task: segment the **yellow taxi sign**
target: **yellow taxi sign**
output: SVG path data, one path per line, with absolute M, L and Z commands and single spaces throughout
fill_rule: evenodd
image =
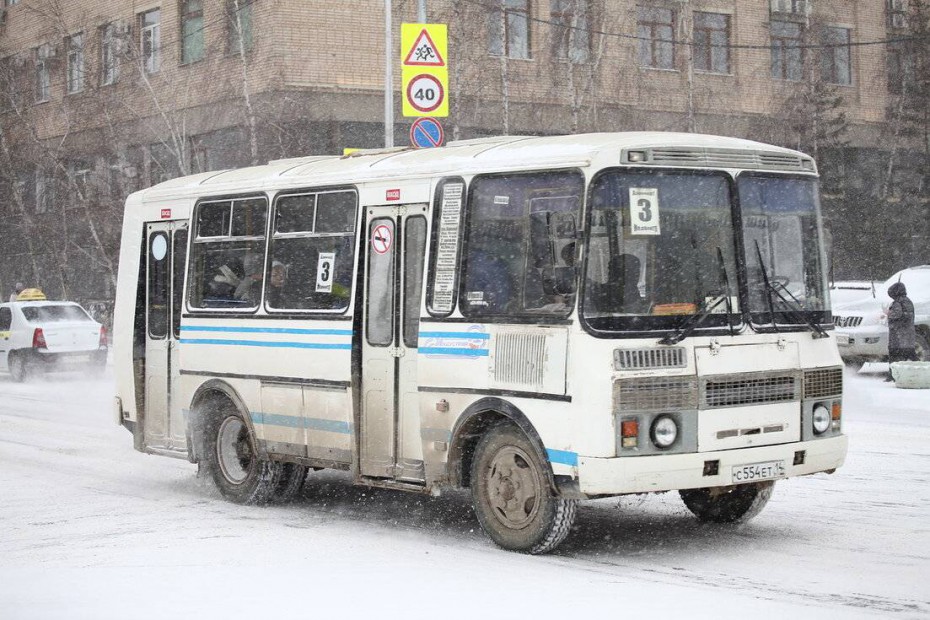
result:
M 16 300 L 19 301 L 44 301 L 47 299 L 44 293 L 39 288 L 27 288 L 18 294 Z

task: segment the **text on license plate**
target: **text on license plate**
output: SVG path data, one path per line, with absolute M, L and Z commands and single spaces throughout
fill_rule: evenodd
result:
M 837 345 L 842 346 L 848 346 L 850 343 L 850 337 L 845 335 L 836 335 L 836 339 Z
M 785 462 L 782 460 L 734 466 L 732 469 L 732 482 L 739 483 L 777 479 L 785 476 Z

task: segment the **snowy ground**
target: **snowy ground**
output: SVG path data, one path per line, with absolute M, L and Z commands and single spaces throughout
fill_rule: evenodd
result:
M 848 374 L 844 418 L 851 445 L 847 465 L 835 473 L 780 482 L 765 512 L 741 527 L 699 525 L 673 493 L 584 503 L 572 534 L 554 555 L 530 557 L 497 550 L 482 534 L 464 493 L 431 498 L 351 486 L 345 474 L 315 473 L 294 506 L 263 508 L 240 507 L 223 501 L 189 463 L 133 452 L 130 433 L 112 423 L 112 384 L 66 377 L 42 384 L 19 385 L 0 374 L 0 618 L 242 618 L 247 614 L 416 619 L 429 614 L 445 618 L 550 618 L 558 615 L 614 617 L 646 612 L 654 616 L 788 618 L 930 617 L 930 390 L 902 390 L 881 381 L 879 364 Z

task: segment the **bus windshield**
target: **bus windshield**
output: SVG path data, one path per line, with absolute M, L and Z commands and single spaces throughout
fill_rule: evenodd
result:
M 806 319 L 821 323 L 829 307 L 826 276 L 821 248 L 817 181 L 813 179 L 768 176 L 745 173 L 737 179 L 745 245 L 750 311 L 753 323 L 762 324 L 774 322 L 783 324 L 800 323 Z
M 723 327 L 738 319 L 738 308 L 730 178 L 726 174 L 685 171 L 614 171 L 598 176 L 593 185 L 583 308 L 583 317 L 590 327 L 599 331 L 652 331 L 678 328 L 690 315 L 708 313 L 701 323 L 703 327 Z

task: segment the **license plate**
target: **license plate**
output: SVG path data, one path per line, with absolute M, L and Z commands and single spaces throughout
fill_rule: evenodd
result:
M 837 334 L 835 337 L 838 346 L 848 346 L 850 343 L 850 337 L 845 335 L 841 335 Z
M 758 463 L 734 466 L 732 469 L 732 483 L 740 483 L 770 480 L 780 478 L 785 476 L 785 460 Z

